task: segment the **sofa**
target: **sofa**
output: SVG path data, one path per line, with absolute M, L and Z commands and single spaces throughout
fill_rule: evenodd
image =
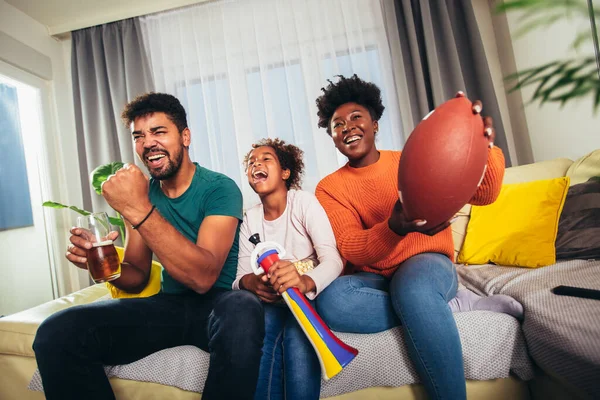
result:
M 508 267 L 486 263 L 456 266 L 462 283 L 470 289 L 484 295 L 501 293 L 513 296 L 523 304 L 525 313 L 523 322 L 508 315 L 483 311 L 464 312 L 454 314 L 460 334 L 464 357 L 468 397 L 474 399 L 600 398 L 600 342 L 600 303 L 595 300 L 562 297 L 558 300 L 549 290 L 560 283 L 600 289 L 600 262 L 592 260 L 567 260 L 538 268 Z M 340 339 L 359 349 L 359 355 L 338 375 L 322 384 L 321 397 L 338 400 L 367 399 L 426 399 L 424 391 L 406 353 L 401 329 L 395 328 L 387 331 L 369 335 L 338 333 Z M 95 285 L 22 312 L 0 318 L 0 400 L 44 399 L 42 386 L 31 346 L 38 326 L 46 317 L 59 310 L 81 304 L 111 299 L 111 293 L 105 285 Z M 105 367 L 117 399 L 199 399 L 206 376 L 208 355 L 191 345 L 161 351 L 129 365 Z M 559 159 L 506 169 L 505 183 L 510 184 L 569 176 L 572 185 L 595 175 L 600 175 L 600 150 L 579 160 Z M 453 226 L 456 255 L 468 241 L 471 207 L 465 206 Z

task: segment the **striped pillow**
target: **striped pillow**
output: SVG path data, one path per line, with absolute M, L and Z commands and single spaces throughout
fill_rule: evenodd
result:
M 569 188 L 563 209 L 561 214 L 556 242 L 556 259 L 574 258 L 583 259 L 600 259 L 600 177 L 594 177 L 584 183 L 578 184 Z

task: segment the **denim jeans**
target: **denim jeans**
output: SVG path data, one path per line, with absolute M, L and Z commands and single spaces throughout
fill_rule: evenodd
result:
M 109 300 L 68 308 L 54 314 L 44 321 L 38 329 L 33 346 L 47 399 L 115 399 L 114 395 L 102 365 L 119 365 L 133 362 L 159 350 L 182 345 L 194 345 L 210 353 L 210 365 L 202 399 L 252 399 L 255 393 L 264 334 L 264 317 L 262 305 L 256 296 L 247 291 L 228 291 L 214 289 L 203 295 L 193 293 L 177 295 L 160 293 L 148 298 Z
M 264 304 L 265 316 L 265 337 L 255 400 L 277 400 L 281 399 L 304 400 L 312 400 L 319 399 L 321 383 L 321 369 L 315 351 L 301 328 L 288 308 L 283 304 Z
M 412 257 L 401 264 L 390 280 L 376 274 L 363 272 L 339 277 L 322 292 L 317 299 L 317 311 L 332 330 L 343 332 L 366 333 L 375 333 L 401 325 L 409 355 L 430 399 L 466 399 L 466 390 L 462 352 L 458 330 L 451 311 L 447 303 L 455 296 L 457 289 L 457 274 L 454 266 L 447 256 L 435 253 L 423 253 Z

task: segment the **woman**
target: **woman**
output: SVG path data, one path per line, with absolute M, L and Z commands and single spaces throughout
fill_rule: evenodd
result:
M 315 351 L 292 314 L 281 300 L 280 294 L 289 288 L 295 287 L 312 300 L 341 273 L 343 264 L 336 247 L 335 238 L 328 219 L 321 205 L 313 194 L 299 190 L 303 170 L 302 151 L 296 147 L 278 139 L 264 139 L 255 144 L 245 158 L 248 182 L 260 198 L 261 203 L 247 210 L 240 231 L 238 269 L 233 289 L 244 289 L 254 293 L 264 302 L 266 331 L 255 399 L 318 399 L 320 394 L 321 370 Z M 250 257 L 254 246 L 247 239 L 255 233 L 259 233 L 262 241 L 275 241 L 286 249 L 286 259 L 278 261 L 271 266 L 268 275 L 255 276 L 250 265 Z M 298 269 L 300 265 L 309 270 L 301 275 Z
M 341 77 L 337 83 L 331 82 L 317 101 L 319 126 L 326 128 L 338 150 L 349 159 L 347 164 L 321 181 L 317 186 L 316 195 L 327 213 L 332 225 L 340 254 L 347 262 L 348 275 L 338 278 L 319 296 L 316 309 L 333 330 L 347 332 L 374 333 L 402 325 L 409 354 L 430 398 L 465 399 L 466 394 L 461 345 L 452 311 L 483 309 L 506 312 L 518 317 L 522 314 L 522 306 L 511 297 L 500 295 L 482 298 L 467 290 L 457 291 L 458 280 L 453 261 L 453 245 L 450 221 L 428 232 L 422 228 L 426 221 L 407 221 L 404 216 L 398 190 L 397 175 L 401 151 L 377 151 L 375 139 L 384 108 L 378 87 L 355 76 L 349 78 Z M 482 182 L 470 203 L 480 205 L 492 203 L 499 194 L 504 172 L 504 159 L 501 149 L 493 146 L 494 132 L 490 118 L 486 118 L 484 134 L 489 140 L 488 167 Z M 480 114 L 481 102 L 474 102 L 473 112 Z

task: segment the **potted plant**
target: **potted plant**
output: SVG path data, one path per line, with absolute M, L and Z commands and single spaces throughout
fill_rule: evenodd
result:
M 91 179 L 91 184 L 98 196 L 102 194 L 101 187 L 103 182 L 107 180 L 109 176 L 115 174 L 118 170 L 122 168 L 124 164 L 121 162 L 114 162 L 101 165 L 94 169 L 90 175 Z M 73 206 L 69 206 L 53 201 L 45 201 L 42 205 L 49 208 L 61 209 L 68 208 L 82 215 L 88 215 L 92 212 Z M 110 224 L 119 228 L 123 242 L 125 237 L 124 222 L 122 217 L 117 211 L 115 217 L 109 216 Z
M 526 86 L 534 86 L 535 90 L 530 100 L 532 102 L 539 101 L 540 105 L 550 102 L 558 102 L 562 105 L 571 100 L 591 95 L 594 99 L 594 113 L 598 110 L 600 103 L 600 57 L 598 53 L 598 42 L 595 23 L 595 18 L 600 16 L 600 9 L 595 9 L 590 0 L 586 4 L 586 0 L 506 0 L 499 3 L 496 7 L 496 12 L 507 12 L 519 10 L 524 12 L 519 19 L 519 24 L 523 27 L 517 31 L 517 37 L 540 27 L 547 27 L 568 16 L 586 20 L 572 42 L 573 49 L 579 49 L 593 40 L 596 57 L 590 56 L 580 56 L 558 60 L 542 65 L 516 72 L 506 77 L 507 81 L 516 81 L 510 92 L 521 89 Z M 591 34 L 589 29 L 588 20 L 591 24 Z
M 114 286 L 108 281 L 106 285 L 110 292 L 112 298 L 122 298 L 145 297 L 151 296 L 159 292 L 161 287 L 161 277 L 162 265 L 157 261 L 153 260 L 152 263 L 149 281 L 145 288 L 139 293 L 128 293 L 121 290 Z M 124 166 L 123 162 L 113 162 L 107 164 L 101 165 L 94 169 L 90 175 L 91 179 L 91 184 L 98 196 L 102 194 L 101 186 L 108 178 Z M 70 209 L 82 215 L 88 215 L 92 212 L 74 206 L 69 206 L 53 201 L 45 201 L 42 206 L 58 209 Z M 109 216 L 110 224 L 119 228 L 123 243 L 125 243 L 125 227 L 123 218 L 117 211 L 114 217 Z M 124 251 L 122 247 L 116 246 L 117 251 L 122 260 Z

